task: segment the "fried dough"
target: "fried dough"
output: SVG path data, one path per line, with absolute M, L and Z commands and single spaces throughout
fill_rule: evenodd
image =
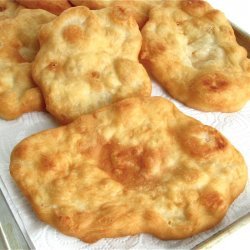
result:
M 109 7 L 111 7 L 114 3 L 118 1 L 119 0 L 109 0 L 105 1 L 101 0 L 70 0 L 71 3 L 76 6 L 85 6 L 91 9 L 95 10 L 104 8 Z M 127 0 L 123 1 L 125 2 Z
M 184 1 L 166 1 L 164 5 L 153 9 L 150 14 L 149 20 L 142 30 L 143 42 L 141 57 L 143 63 L 149 71 L 167 91 L 170 95 L 188 106 L 204 111 L 211 111 L 232 112 L 240 110 L 250 98 L 250 60 L 248 59 L 246 50 L 237 44 L 233 29 L 223 14 L 219 11 L 212 8 L 207 2 L 198 0 L 186 0 Z
M 12 0 L 0 0 L 0 22 L 3 19 L 11 17 L 14 17 L 18 12 L 18 11 L 22 9 L 23 7 L 18 4 Z
M 135 96 L 149 96 L 151 92 L 151 82 L 144 67 L 138 61 L 138 56 L 141 46 L 141 35 L 137 25 L 133 18 L 126 15 L 121 7 L 109 8 L 100 10 L 92 11 L 85 7 L 75 7 L 66 11 L 50 23 L 43 26 L 40 33 L 40 41 L 41 47 L 34 61 L 33 66 L 32 74 L 35 81 L 40 87 L 44 95 L 47 110 L 62 123 L 69 123 L 83 114 L 91 112 L 106 105 L 125 98 Z
M 58 15 L 65 10 L 71 7 L 70 3 L 66 0 L 16 0 L 17 2 L 26 7 L 32 9 L 43 9 L 48 11 L 54 14 Z
M 16 118 L 26 112 L 43 110 L 45 108 L 43 98 L 40 91 L 31 78 L 31 63 L 39 48 L 39 45 L 37 37 L 41 25 L 50 21 L 54 18 L 54 15 L 44 10 L 37 10 L 21 9 L 15 17 L 3 19 L 0 22 L 0 45 L 1 43 L 0 52 L 0 68 L 1 72 L 0 79 L 0 117 L 8 120 Z
M 146 23 L 150 9 L 152 8 L 163 1 L 164 0 L 109 0 L 105 1 L 101 0 L 69 0 L 73 3 L 71 4 L 78 6 L 83 5 L 81 6 L 86 6 L 91 9 L 101 9 L 106 7 L 117 6 L 121 6 L 131 15 L 135 18 L 140 28 L 142 28 L 145 23 Z
M 69 125 L 42 132 L 27 138 L 17 145 L 12 153 L 10 168 L 11 174 L 19 187 L 30 202 L 38 217 L 43 221 L 55 227 L 65 234 L 77 237 L 86 242 L 93 242 L 106 237 L 117 237 L 142 233 L 150 233 L 162 239 L 180 239 L 191 236 L 214 226 L 219 223 L 226 213 L 229 206 L 244 189 L 247 178 L 247 172 L 244 160 L 240 153 L 232 146 L 228 140 L 212 127 L 206 126 L 178 111 L 172 103 L 160 97 L 143 97 L 139 98 L 129 98 L 101 109 L 92 114 L 82 116 Z

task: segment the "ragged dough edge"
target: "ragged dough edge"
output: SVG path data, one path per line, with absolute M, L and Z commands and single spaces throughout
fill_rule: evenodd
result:
M 31 78 L 31 65 L 28 63 L 24 63 L 18 67 L 13 67 L 18 70 L 12 69 L 14 73 L 15 71 L 15 76 L 13 77 L 17 83 L 24 81 L 28 84 L 22 91 L 6 91 L 0 94 L 0 118 L 7 120 L 12 120 L 17 118 L 23 114 L 28 112 L 41 111 L 45 110 L 45 106 L 41 92 L 39 88 L 35 86 Z M 20 72 L 21 69 L 24 72 Z
M 65 234 L 77 237 L 86 242 L 91 243 L 103 238 L 118 237 L 143 233 L 149 233 L 161 239 L 181 239 L 192 236 L 215 226 L 223 219 L 230 205 L 234 200 L 244 189 L 247 179 L 247 170 L 244 160 L 238 151 L 221 135 L 210 127 L 203 125 L 192 118 L 186 116 L 176 109 L 173 104 L 160 97 L 150 98 L 130 98 L 102 109 L 90 115 L 84 115 L 69 125 L 42 132 L 25 139 L 15 147 L 11 155 L 10 173 L 23 193 L 28 199 L 38 217 L 43 221 L 55 227 Z M 44 176 L 43 167 L 53 166 L 54 162 L 48 159 L 48 166 L 31 163 L 40 157 L 36 154 L 32 155 L 33 150 L 39 150 L 39 154 L 43 155 L 43 149 L 44 145 L 52 147 L 48 152 L 53 153 L 53 143 L 63 145 L 59 142 L 63 137 L 71 142 L 75 134 L 80 133 L 82 137 L 89 128 L 90 137 L 96 129 L 97 119 L 106 121 L 106 113 L 112 120 L 116 115 L 123 118 L 125 123 L 130 118 L 125 115 L 129 115 L 137 108 L 142 108 L 145 114 L 161 110 L 168 113 L 170 119 L 176 119 L 177 126 L 185 126 L 189 124 L 186 131 L 192 131 L 196 127 L 206 128 L 214 132 L 218 140 L 218 151 L 212 152 L 207 151 L 206 145 L 200 147 L 195 140 L 187 140 L 187 133 L 183 133 L 182 127 L 172 132 L 182 146 L 182 153 L 190 157 L 189 160 L 202 164 L 220 159 L 218 163 L 229 165 L 231 169 L 227 173 L 219 172 L 216 176 L 212 176 L 208 183 L 200 192 L 199 200 L 189 200 L 189 206 L 184 208 L 187 217 L 178 225 L 172 227 L 154 205 L 154 201 L 148 205 L 146 198 L 142 198 L 143 203 L 137 202 L 131 204 L 128 195 L 130 191 L 136 198 L 141 191 L 147 196 L 152 190 L 135 190 L 129 188 L 117 195 L 118 202 L 112 203 L 112 199 L 107 197 L 108 203 L 102 205 L 97 212 L 93 207 L 93 214 L 90 209 L 85 212 L 75 212 L 74 207 L 72 211 L 70 205 L 76 201 L 73 197 L 67 203 L 70 207 L 63 208 L 61 213 L 56 208 L 46 206 L 47 191 L 39 193 L 44 181 L 53 177 L 50 175 Z M 181 180 L 185 180 L 185 184 L 193 184 L 187 172 L 177 171 L 173 181 L 182 185 Z M 106 192 L 117 192 L 124 187 L 120 182 L 112 181 L 113 189 Z M 94 172 L 95 166 L 84 166 L 81 161 L 82 169 L 89 169 L 90 173 L 106 176 L 106 172 Z M 63 164 L 69 160 L 58 153 L 58 158 L 54 158 L 55 164 L 58 160 Z M 97 202 L 100 197 L 97 193 L 91 195 L 93 202 Z M 46 198 L 43 207 L 39 206 L 42 194 Z M 52 197 L 57 199 L 64 195 L 66 199 L 68 193 L 61 193 Z M 34 180 L 33 184 L 32 175 L 38 175 L 39 183 Z M 75 146 L 70 143 L 71 148 L 67 149 L 69 154 Z M 32 168 L 26 174 L 24 168 Z M 98 151 L 98 142 L 93 149 Z M 172 192 L 173 199 L 178 198 Z M 148 104 L 153 110 L 148 111 Z M 91 139 L 89 143 L 95 139 L 94 135 Z M 78 185 L 79 193 L 82 185 Z M 124 111 L 124 116 L 118 115 Z M 71 190 L 69 185 L 66 190 Z M 213 168 L 219 169 L 219 165 Z M 78 229 L 82 225 L 82 231 Z M 102 191 L 101 185 L 98 190 Z M 132 125 L 129 121 L 128 127 Z M 135 116 L 130 119 L 137 119 Z M 201 155 L 197 154 L 197 150 Z
M 27 8 L 34 9 L 43 9 L 56 15 L 58 15 L 62 13 L 65 10 L 71 7 L 70 2 L 69 4 L 68 0 L 16 0 L 17 2 Z
M 100 10 L 91 11 L 87 8 L 82 6 L 72 8 L 66 11 L 53 21 L 48 24 L 43 26 L 40 32 L 39 39 L 41 47 L 32 65 L 32 75 L 34 80 L 41 90 L 45 99 L 46 109 L 59 121 L 63 124 L 71 122 L 82 114 L 91 112 L 101 107 L 128 97 L 141 96 L 150 96 L 152 88 L 150 79 L 142 64 L 140 64 L 138 58 L 141 45 L 141 35 L 137 25 L 133 18 L 127 15 L 126 11 L 120 7 L 108 8 Z M 96 32 L 89 33 L 90 28 L 96 30 Z M 95 38 L 90 38 L 93 34 L 97 34 Z M 103 35 L 103 29 L 108 34 Z M 108 45 L 103 49 L 103 43 Z M 111 31 L 110 26 L 115 26 Z M 97 91 L 95 87 L 102 89 Z M 82 75 L 81 80 L 78 75 Z M 112 38 L 112 44 L 109 44 Z M 89 52 L 86 48 L 90 48 Z M 85 62 L 89 62 L 86 66 Z
M 7 120 L 11 120 L 17 118 L 23 114 L 23 113 L 35 111 L 44 111 L 45 106 L 41 92 L 34 82 L 31 75 L 31 63 L 39 47 L 38 41 L 36 36 L 42 23 L 48 22 L 54 18 L 54 15 L 44 10 L 32 10 L 21 8 L 18 10 L 13 17 L 6 18 L 1 20 L 0 25 L 3 32 L 0 38 L 1 47 L 0 50 L 0 68 L 1 72 L 0 79 L 0 117 Z M 8 31 L 8 34 L 3 33 Z
M 150 14 L 149 20 L 142 30 L 143 42 L 140 58 L 142 63 L 155 78 L 166 90 L 171 96 L 188 106 L 199 110 L 206 111 L 233 112 L 240 110 L 250 98 L 250 61 L 247 57 L 247 53 L 245 49 L 237 44 L 233 29 L 223 14 L 219 11 L 212 8 L 207 2 L 199 0 L 183 1 L 166 1 L 162 7 L 157 7 L 152 10 Z
M 70 0 L 73 5 L 78 6 L 85 6 L 91 9 L 95 10 L 104 8 L 109 7 L 117 6 L 121 6 L 126 9 L 129 14 L 134 17 L 138 24 L 141 29 L 147 21 L 149 13 L 152 8 L 160 4 L 164 0 L 130 0 L 126 1 L 122 0 L 109 0 L 105 1 L 95 0 Z

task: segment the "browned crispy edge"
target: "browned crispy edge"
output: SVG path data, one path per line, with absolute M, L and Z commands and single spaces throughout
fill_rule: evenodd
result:
M 127 231 L 123 232 L 112 231 L 112 232 L 107 229 L 107 233 L 104 233 L 96 235 L 86 236 L 78 235 L 64 227 L 58 225 L 58 223 L 54 223 L 56 218 L 52 218 L 48 223 L 48 218 L 43 216 L 45 215 L 40 212 L 40 208 L 36 206 L 26 189 L 22 185 L 22 184 L 15 176 L 15 168 L 12 163 L 10 166 L 10 173 L 16 182 L 21 191 L 26 197 L 29 201 L 35 213 L 40 220 L 56 228 L 63 233 L 67 235 L 77 237 L 83 241 L 89 243 L 93 243 L 103 238 L 110 238 L 126 236 L 130 235 L 134 235 L 142 233 L 147 233 L 151 234 L 160 239 L 165 240 L 175 240 L 184 239 L 193 236 L 197 234 L 208 230 L 216 226 L 223 219 L 227 212 L 229 207 L 238 196 L 244 191 L 247 180 L 247 170 L 245 166 L 242 170 L 245 172 L 241 180 L 239 181 L 243 184 L 241 186 L 237 186 L 238 190 L 233 191 L 226 207 L 222 212 L 213 217 L 205 227 L 201 227 L 193 228 L 193 230 L 186 230 L 187 228 L 180 227 L 176 230 L 168 229 L 162 232 L 162 227 L 167 227 L 163 223 L 163 221 L 160 221 L 157 216 L 152 213 L 145 218 L 144 218 L 147 225 L 153 225 L 150 230 L 149 227 L 133 228 L 133 217 L 130 225 L 128 225 Z M 11 162 L 13 162 L 13 158 L 16 151 L 20 150 L 20 147 L 22 147 L 21 143 L 37 135 L 33 135 L 30 137 L 25 139 L 16 146 L 12 152 L 11 157 Z M 45 131 L 57 134 L 56 130 L 61 128 L 56 128 Z M 81 122 L 81 117 L 71 123 L 76 124 Z M 113 104 L 98 110 L 95 112 L 100 112 L 108 107 Z M 234 148 L 234 152 L 237 154 L 240 154 L 238 150 Z M 177 109 L 173 104 L 174 111 L 177 111 Z M 41 132 L 37 134 L 45 133 L 46 132 Z M 132 99 L 139 99 L 137 98 L 129 98 Z M 153 97 L 159 99 L 159 97 Z M 195 120 L 195 119 L 188 117 L 191 119 Z M 237 179 L 236 183 L 239 182 Z M 25 147 L 22 149 L 25 150 Z M 166 235 L 166 231 L 168 232 Z

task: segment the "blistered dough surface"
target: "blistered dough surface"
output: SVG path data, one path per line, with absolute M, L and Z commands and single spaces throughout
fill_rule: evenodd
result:
M 154 8 L 150 14 L 149 20 L 142 30 L 143 42 L 141 54 L 141 60 L 147 68 L 170 95 L 188 106 L 205 111 L 213 111 L 230 112 L 237 111 L 242 108 L 249 99 L 250 95 L 250 60 L 248 59 L 246 50 L 238 45 L 232 28 L 223 14 L 219 11 L 212 8 L 207 2 L 199 0 L 188 0 L 178 1 L 166 1 L 163 6 Z
M 49 24 L 43 26 L 40 33 L 40 40 L 41 48 L 37 55 L 33 64 L 33 77 L 37 84 L 41 87 L 45 100 L 47 110 L 60 121 L 63 123 L 67 123 L 79 117 L 80 115 L 91 112 L 106 105 L 125 98 L 135 96 L 149 96 L 151 92 L 151 83 L 145 69 L 138 61 L 138 56 L 141 46 L 141 34 L 135 21 L 120 7 L 108 8 L 100 10 L 91 11 L 85 7 L 75 7 L 66 11 Z
M 108 7 L 118 6 L 122 6 L 126 10 L 128 14 L 134 17 L 138 24 L 141 29 L 148 19 L 148 16 L 151 9 L 156 6 L 163 2 L 165 0 L 104 0 L 106 1 L 100 0 L 70 0 L 73 5 L 80 6 L 85 6 L 91 9 L 100 9 Z
M 39 133 L 24 140 L 16 146 L 12 153 L 10 170 L 13 177 L 20 188 L 31 203 L 33 208 L 40 219 L 57 228 L 64 233 L 77 237 L 86 242 L 92 242 L 107 237 L 117 237 L 142 233 L 150 233 L 162 239 L 179 239 L 191 236 L 214 226 L 224 217 L 230 204 L 242 191 L 246 183 L 247 175 L 245 163 L 239 152 L 232 146 L 228 140 L 212 127 L 206 126 L 178 111 L 172 103 L 160 97 L 146 97 L 144 98 L 130 98 L 104 108 L 92 114 L 84 115 L 69 125 Z
M 41 10 L 36 10 L 22 9 L 17 12 L 15 16 L 3 19 L 0 22 L 0 71 L 1 71 L 0 78 L 0 117 L 6 119 L 14 119 L 26 112 L 39 111 L 44 109 L 44 102 L 40 91 L 34 83 L 31 76 L 31 64 L 39 48 L 38 37 L 37 39 L 38 32 L 42 24 L 44 24 L 50 21 L 54 18 L 54 15 L 48 12 Z

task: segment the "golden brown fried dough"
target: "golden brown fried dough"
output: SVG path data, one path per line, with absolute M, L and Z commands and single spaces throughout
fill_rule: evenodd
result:
M 117 6 L 122 6 L 127 12 L 128 13 L 135 18 L 140 28 L 142 28 L 145 23 L 146 23 L 150 9 L 164 1 L 162 0 L 109 0 L 105 1 L 101 0 L 69 0 L 73 3 L 71 4 L 78 6 L 83 5 L 81 6 L 86 6 L 91 9 L 101 9 L 106 7 Z
M 223 14 L 219 11 L 212 8 L 207 2 L 198 0 L 185 0 L 183 1 L 166 1 L 164 6 L 154 8 L 150 14 L 149 20 L 142 30 L 143 42 L 141 57 L 143 63 L 170 95 L 188 106 L 205 111 L 211 111 L 232 112 L 240 110 L 250 98 L 250 60 L 248 59 L 246 50 L 238 45 L 232 28 Z
M 17 2 L 26 7 L 32 9 L 43 9 L 48 11 L 54 14 L 58 15 L 65 10 L 71 7 L 70 3 L 66 0 L 16 0 Z
M 0 22 L 0 45 L 1 43 L 0 52 L 0 117 L 8 120 L 10 119 L 14 119 L 26 112 L 39 111 L 44 109 L 44 105 L 43 98 L 39 90 L 35 85 L 31 77 L 31 64 L 39 48 L 39 45 L 37 37 L 41 25 L 50 21 L 54 18 L 54 15 L 44 10 L 35 10 L 21 9 L 15 17 L 3 19 Z
M 91 11 L 85 7 L 75 7 L 66 11 L 49 24 L 43 26 L 40 33 L 40 40 L 41 48 L 36 57 L 33 64 L 33 77 L 37 84 L 40 86 L 44 96 L 47 110 L 61 122 L 66 123 L 70 122 L 77 118 L 81 115 L 95 110 L 106 105 L 128 97 L 137 96 L 149 96 L 151 92 L 151 82 L 144 68 L 138 61 L 138 56 L 141 46 L 141 34 L 135 21 L 125 13 L 121 7 L 109 8 L 95 11 Z
M 13 177 L 24 194 L 29 200 L 38 217 L 43 221 L 57 228 L 65 234 L 77 237 L 86 242 L 93 242 L 106 237 L 117 237 L 142 233 L 150 233 L 162 239 L 180 239 L 191 236 L 214 226 L 220 222 L 232 202 L 244 189 L 247 177 L 246 167 L 243 159 L 239 152 L 231 145 L 229 141 L 213 128 L 202 124 L 196 120 L 185 115 L 176 109 L 174 105 L 165 99 L 157 97 L 129 98 L 88 115 L 84 115 L 69 125 L 39 133 L 22 141 L 12 152 L 10 170 Z
M 111 7 L 114 3 L 118 1 L 119 0 L 109 0 L 105 1 L 101 0 L 70 0 L 71 3 L 76 6 L 85 6 L 91 9 L 97 10 L 95 9 L 100 9 L 108 7 Z M 128 1 L 124 0 L 123 2 L 127 2 Z
M 13 0 L 0 0 L 0 20 L 11 17 L 13 17 L 17 14 L 19 10 L 21 10 L 23 7 L 18 4 Z

